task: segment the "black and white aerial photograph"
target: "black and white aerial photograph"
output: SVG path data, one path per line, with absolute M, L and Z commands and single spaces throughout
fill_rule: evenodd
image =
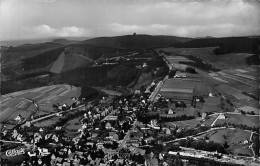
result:
M 259 125 L 260 115 L 260 86 L 259 82 L 260 56 L 260 0 L 0 0 L 0 135 L 0 166 L 7 166 L 260 166 L 260 130 Z

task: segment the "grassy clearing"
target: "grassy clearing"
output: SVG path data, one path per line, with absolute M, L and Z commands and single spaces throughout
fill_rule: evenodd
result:
M 79 121 L 80 119 L 80 117 L 76 117 L 78 118 L 75 118 L 67 122 L 64 126 L 67 126 L 65 128 L 69 130 L 79 130 L 77 129 L 81 128 L 82 125 L 81 125 Z
M 173 122 L 169 122 L 178 126 L 190 128 L 195 128 L 198 124 L 202 124 L 201 123 L 199 119 L 190 119 L 192 120 L 179 121 Z
M 61 117 L 54 116 L 53 118 L 52 116 L 52 118 L 41 121 L 38 122 L 34 124 L 36 127 L 43 127 L 41 126 L 49 127 L 55 124 L 56 124 L 56 122 L 61 120 Z
M 230 69 L 237 68 L 246 67 L 248 66 L 246 62 L 246 58 L 247 58 L 253 55 L 252 54 L 240 53 L 233 53 L 231 54 L 212 55 L 202 54 L 196 55 L 200 58 L 207 63 L 213 64 L 214 66 L 215 67 L 222 70 L 226 69 Z M 233 63 L 230 63 L 231 62 Z
M 203 54 L 204 55 L 214 55 L 214 54 L 213 50 L 217 47 L 213 47 L 197 48 L 181 48 L 167 47 L 169 48 L 164 48 L 161 50 L 168 52 L 172 55 L 197 55 L 195 56 Z
M 259 127 L 259 117 L 257 116 L 248 116 L 240 114 L 228 114 L 228 118 L 226 119 L 218 119 L 216 123 L 216 125 L 219 124 L 228 123 L 239 124 L 246 125 L 250 127 Z
M 241 99 L 248 99 L 248 96 L 242 94 L 242 91 L 239 90 L 228 85 L 224 84 L 222 85 L 221 85 L 217 87 L 216 88 L 223 93 L 230 95 L 232 95 L 238 99 L 240 100 Z
M 178 126 L 190 128 L 194 128 L 198 126 L 196 125 L 201 125 L 210 126 L 213 122 L 217 116 L 210 116 L 212 117 L 208 117 L 204 122 L 201 122 L 201 118 L 198 118 L 200 117 L 194 119 L 182 121 L 168 122 L 166 123 L 171 123 Z
M 226 150 L 231 153 L 237 155 L 243 155 L 252 156 L 253 154 L 252 150 L 249 147 L 250 143 L 243 142 L 247 140 L 249 141 L 250 139 L 251 132 L 245 131 L 238 129 L 220 129 L 222 130 L 213 131 L 198 137 L 203 137 L 207 136 L 209 141 L 217 142 L 218 143 L 224 145 L 226 141 L 229 147 Z

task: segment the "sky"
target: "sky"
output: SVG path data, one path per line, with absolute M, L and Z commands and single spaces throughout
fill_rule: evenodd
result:
M 180 36 L 185 37 L 200 37 L 211 36 L 216 37 L 237 36 L 260 35 L 260 0 L 0 0 L 0 40 L 30 39 L 52 37 L 88 37 L 115 36 L 131 34 L 135 33 L 140 34 Z

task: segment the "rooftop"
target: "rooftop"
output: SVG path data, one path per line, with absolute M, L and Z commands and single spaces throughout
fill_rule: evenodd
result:
M 107 121 L 105 120 L 110 121 L 117 120 L 118 118 L 118 116 L 114 116 L 108 115 L 110 116 L 106 116 L 102 121 Z

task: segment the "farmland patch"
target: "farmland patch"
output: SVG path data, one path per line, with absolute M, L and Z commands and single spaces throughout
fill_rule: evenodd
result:
M 215 122 L 216 126 L 218 124 L 230 123 L 241 125 L 239 124 L 245 125 L 251 127 L 259 127 L 259 117 L 257 116 L 248 116 L 240 114 L 227 114 L 228 118 L 224 119 L 218 119 L 216 123 Z

